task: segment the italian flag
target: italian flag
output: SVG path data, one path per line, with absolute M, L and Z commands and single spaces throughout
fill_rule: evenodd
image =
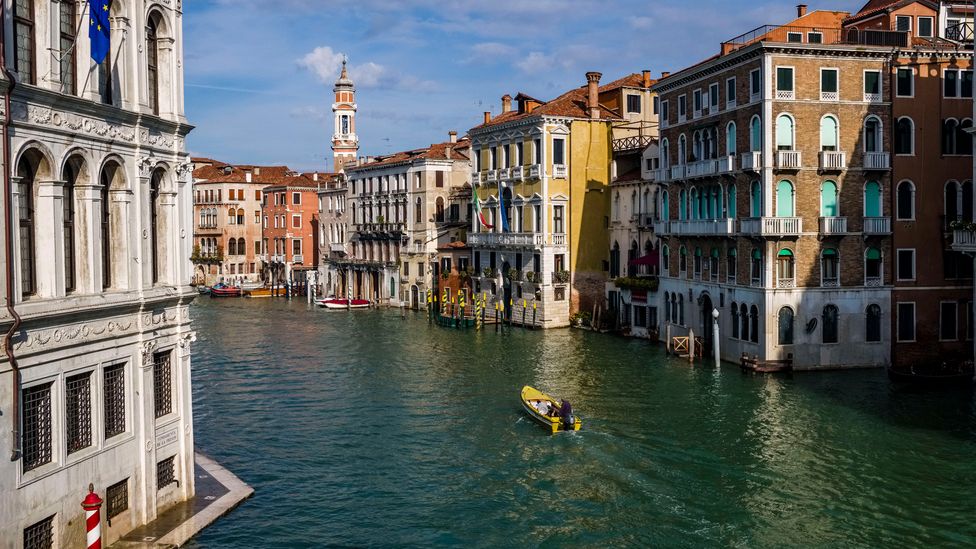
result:
M 482 228 L 493 229 L 493 226 L 487 223 L 487 221 L 482 210 L 482 205 L 477 193 L 476 189 L 472 185 L 473 200 L 473 208 L 476 215 Z

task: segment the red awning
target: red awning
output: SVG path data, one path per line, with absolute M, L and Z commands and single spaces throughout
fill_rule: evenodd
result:
M 645 265 L 652 266 L 659 266 L 659 256 L 655 253 L 653 253 L 634 260 L 629 261 L 628 265 L 635 266 Z

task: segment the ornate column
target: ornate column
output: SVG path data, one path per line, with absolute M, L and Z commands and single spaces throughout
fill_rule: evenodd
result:
M 158 268 L 158 284 L 174 285 L 178 284 L 178 259 L 181 255 L 179 251 L 180 242 L 177 201 L 178 193 L 171 190 L 159 192 L 156 234 L 156 244 L 158 248 L 156 257 L 159 262 Z
M 111 288 L 123 290 L 139 287 L 139 275 L 138 234 L 138 226 L 134 226 L 132 222 L 134 193 L 127 189 L 114 189 L 109 191 L 110 199 L 110 227 L 109 242 L 114 248 L 111 253 Z
M 107 243 L 102 242 L 101 233 L 101 212 L 102 208 L 101 185 L 80 184 L 75 186 L 75 195 L 78 208 L 75 225 L 76 237 L 76 288 L 79 293 L 88 294 L 101 292 L 102 270 L 102 249 Z

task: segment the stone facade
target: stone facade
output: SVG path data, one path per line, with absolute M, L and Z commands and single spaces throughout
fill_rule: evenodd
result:
M 89 39 L 82 33 L 63 56 L 47 54 L 63 46 L 50 32 L 64 18 L 72 28 L 87 28 L 83 3 L 33 2 L 31 12 L 17 15 L 34 21 L 30 36 L 16 36 L 10 17 L 6 22 L 6 62 L 19 79 L 10 94 L 9 130 L 10 146 L 7 169 L 13 186 L 12 257 L 3 257 L 13 274 L 12 308 L 20 320 L 0 309 L 0 331 L 13 331 L 5 349 L 15 360 L 0 358 L 0 406 L 9 428 L 0 429 L 0 445 L 13 452 L 0 466 L 0 538 L 12 547 L 20 547 L 27 527 L 51 535 L 54 547 L 85 546 L 85 519 L 80 504 L 90 485 L 112 505 L 102 509 L 103 543 L 108 544 L 194 494 L 192 407 L 190 377 L 192 333 L 188 307 L 195 295 L 191 287 L 192 208 L 191 167 L 184 143 L 190 128 L 183 115 L 183 52 L 181 3 L 115 2 L 111 15 L 114 26 L 109 60 L 97 67 L 89 59 Z M 31 58 L 14 44 L 32 44 Z

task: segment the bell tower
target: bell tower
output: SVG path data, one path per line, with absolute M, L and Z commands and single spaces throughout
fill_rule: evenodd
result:
M 334 115 L 334 133 L 332 143 L 332 147 L 334 159 L 334 170 L 338 173 L 344 172 L 346 166 L 355 164 L 359 148 L 355 124 L 355 119 L 357 108 L 355 101 L 355 88 L 354 84 L 347 74 L 346 60 L 344 58 L 340 76 L 334 85 L 335 99 L 332 108 Z

